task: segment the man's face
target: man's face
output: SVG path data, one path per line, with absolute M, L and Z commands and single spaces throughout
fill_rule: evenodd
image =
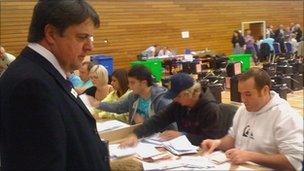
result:
M 145 87 L 147 87 L 146 81 L 142 81 L 138 80 L 137 79 L 132 77 L 128 77 L 129 86 L 130 90 L 133 90 L 133 93 L 136 94 L 140 95 L 142 91 L 143 91 Z
M 179 93 L 173 100 L 173 101 L 178 103 L 183 106 L 188 106 L 191 99 L 192 98 L 188 98 L 190 97 L 184 92 L 186 91 L 183 91 Z
M 246 33 L 248 35 L 252 34 L 251 33 L 251 30 L 247 30 Z
M 62 68 L 67 72 L 69 72 L 78 69 L 81 65 L 81 64 L 88 52 L 92 50 L 93 48 L 93 44 L 91 39 L 93 35 L 93 32 L 95 29 L 94 25 L 90 18 L 88 19 L 82 23 L 78 25 L 74 25 L 70 26 L 64 31 L 63 35 L 61 35 L 57 32 L 54 34 L 52 43 L 51 48 L 52 53 L 54 54 Z
M 84 64 L 86 65 L 82 65 L 79 70 L 79 77 L 80 77 L 82 81 L 87 81 L 91 78 L 89 76 L 88 65 Z
M 265 99 L 268 94 L 269 96 L 269 91 L 267 90 L 266 86 L 259 92 L 255 87 L 255 83 L 254 78 L 249 78 L 248 80 L 244 81 L 240 81 L 238 84 L 238 90 L 241 95 L 241 99 L 244 104 L 246 107 L 247 111 L 252 112 L 256 112 L 260 110 L 265 105 Z

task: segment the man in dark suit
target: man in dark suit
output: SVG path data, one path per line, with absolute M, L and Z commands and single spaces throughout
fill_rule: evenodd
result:
M 101 140 L 96 129 L 96 122 L 73 88 L 66 79 L 66 73 L 67 73 L 79 68 L 87 52 L 91 51 L 93 47 L 92 40 L 93 31 L 99 27 L 99 16 L 91 6 L 86 2 L 82 0 L 57 1 L 45 0 L 40 0 L 35 6 L 29 32 L 28 38 L 29 44 L 24 48 L 19 56 L 8 68 L 0 79 L 0 140 L 1 170 L 109 170 L 108 151 L 107 144 Z

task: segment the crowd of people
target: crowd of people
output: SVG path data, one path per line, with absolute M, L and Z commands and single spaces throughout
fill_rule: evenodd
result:
M 170 56 L 175 55 L 175 52 L 166 46 L 161 46 L 156 44 L 154 45 L 153 45 L 149 47 L 143 51 L 141 52 L 140 56 L 142 57 L 151 58 L 159 56 Z
M 29 31 L 28 44 L 10 66 L 7 66 L 12 60 L 1 47 L 1 59 L 5 67 L 5 71 L 0 78 L 0 146 L 1 170 L 110 170 L 108 145 L 106 141 L 100 138 L 96 126 L 96 118 L 104 118 L 117 119 L 132 124 L 140 124 L 127 139 L 120 144 L 121 148 L 135 145 L 140 138 L 159 132 L 162 140 L 168 140 L 185 135 L 193 145 L 201 146 L 204 153 L 210 153 L 216 150 L 223 150 L 230 161 L 235 164 L 240 164 L 250 161 L 272 168 L 280 170 L 300 170 L 303 162 L 303 118 L 283 99 L 275 92 L 270 90 L 270 78 L 266 71 L 256 67 L 250 68 L 248 72 L 241 74 L 238 86 L 243 104 L 238 108 L 232 105 L 225 107 L 215 101 L 213 96 L 209 89 L 205 88 L 190 75 L 183 73 L 178 73 L 170 77 L 168 89 L 155 83 L 150 70 L 141 65 L 135 65 L 129 70 L 119 69 L 114 71 L 110 82 L 108 72 L 104 66 L 87 62 L 83 62 L 84 58 L 93 48 L 92 36 L 100 24 L 99 16 L 92 6 L 85 1 L 39 1 L 35 6 Z M 235 48 L 241 49 L 246 45 L 245 51 L 252 52 L 254 41 L 247 30 L 245 38 L 238 37 L 233 40 Z M 89 97 L 89 101 L 96 109 L 96 113 L 91 113 L 78 95 L 85 94 Z M 79 69 L 79 78 L 74 72 Z M 234 36 L 240 36 L 239 32 L 235 32 Z M 166 55 L 166 47 L 161 53 Z M 228 118 L 227 113 L 232 113 Z
M 237 54 L 246 53 L 251 54 L 253 60 L 255 64 L 258 64 L 260 60 L 258 57 L 258 52 L 261 47 L 259 46 L 263 43 L 267 43 L 269 45 L 270 51 L 272 54 L 274 51 L 273 43 L 279 43 L 280 47 L 280 51 L 283 53 L 286 52 L 285 44 L 286 42 L 290 43 L 292 47 L 292 52 L 290 52 L 296 56 L 298 53 L 299 43 L 304 40 L 303 39 L 303 35 L 300 24 L 296 24 L 292 23 L 288 27 L 284 27 L 282 24 L 278 26 L 276 30 L 273 29 L 275 28 L 271 25 L 267 26 L 266 30 L 265 37 L 261 36 L 259 36 L 259 38 L 255 40 L 253 36 L 251 35 L 251 31 L 250 29 L 246 29 L 244 33 L 244 37 L 241 32 L 242 31 L 236 30 L 233 33 L 233 35 L 231 41 L 233 48 L 233 54 Z M 258 48 L 253 47 L 255 46 L 256 44 Z

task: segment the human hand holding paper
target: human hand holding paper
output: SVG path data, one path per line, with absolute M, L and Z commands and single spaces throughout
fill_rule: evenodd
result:
M 204 140 L 201 144 L 202 150 L 204 155 L 205 154 L 211 154 L 216 148 L 220 146 L 221 142 L 222 141 L 218 139 L 212 140 L 214 139 L 208 139 Z

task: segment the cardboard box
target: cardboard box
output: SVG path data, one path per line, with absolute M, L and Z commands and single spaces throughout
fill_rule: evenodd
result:
M 132 131 L 140 125 L 142 124 L 136 124 L 134 125 L 130 125 L 130 127 L 123 128 L 111 131 L 110 131 L 99 133 L 99 135 L 101 138 L 109 141 L 109 143 L 117 143 L 124 140 L 126 138 L 132 133 L 134 132 Z

